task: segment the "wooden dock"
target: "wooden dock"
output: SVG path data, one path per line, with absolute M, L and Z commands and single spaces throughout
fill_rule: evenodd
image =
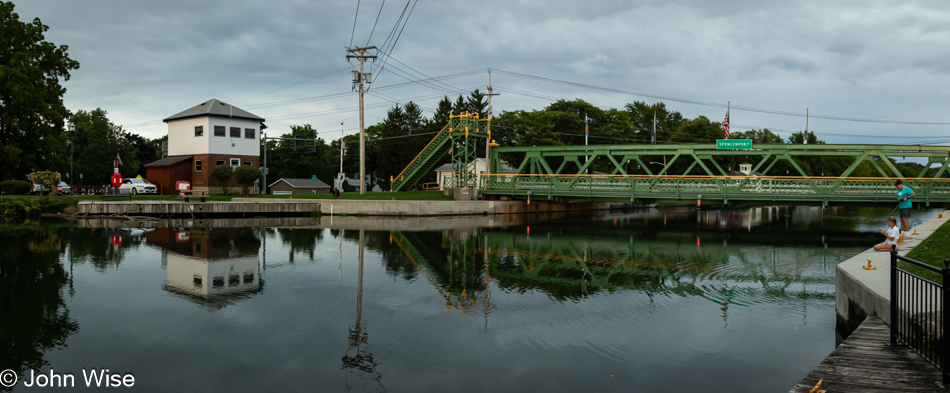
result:
M 820 388 L 828 393 L 849 392 L 886 393 L 899 392 L 947 392 L 936 383 L 941 382 L 941 372 L 908 348 L 899 344 L 895 347 L 888 346 L 889 328 L 880 318 L 871 315 L 821 363 L 793 388 L 789 393 L 806 393 L 811 391 L 820 380 L 824 380 Z

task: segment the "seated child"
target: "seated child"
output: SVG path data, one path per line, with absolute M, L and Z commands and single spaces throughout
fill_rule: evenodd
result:
M 872 248 L 877 251 L 892 251 L 892 245 L 897 245 L 897 240 L 900 234 L 900 230 L 897 226 L 897 222 L 895 217 L 892 216 L 887 218 L 887 224 L 888 228 L 886 231 L 882 228 L 879 228 L 879 230 L 882 234 L 886 236 L 886 240 L 883 243 L 877 244 Z

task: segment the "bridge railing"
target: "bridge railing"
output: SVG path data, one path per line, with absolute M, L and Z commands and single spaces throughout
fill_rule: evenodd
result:
M 414 158 L 401 172 L 392 179 L 393 186 L 392 189 L 397 189 L 401 187 L 402 183 L 406 181 L 406 176 L 411 176 L 415 170 L 419 169 L 424 164 L 424 160 L 434 153 L 445 139 L 449 138 L 449 133 L 445 131 L 449 128 L 449 124 L 447 124 Z M 399 183 L 399 187 L 395 185 Z
M 481 175 L 478 186 L 483 192 L 519 195 L 531 190 L 533 195 L 583 196 L 613 196 L 632 195 L 647 197 L 667 198 L 691 195 L 728 198 L 751 196 L 834 197 L 838 199 L 853 197 L 875 197 L 884 200 L 897 197 L 893 179 L 862 177 L 803 177 L 781 176 L 717 176 L 641 175 L 574 174 L 566 175 L 530 174 L 491 174 Z M 926 200 L 929 196 L 950 200 L 950 178 L 911 178 L 903 181 L 916 191 L 918 200 Z
M 950 353 L 950 326 L 945 308 L 950 302 L 950 288 L 946 287 L 950 279 L 950 259 L 944 259 L 944 269 L 938 268 L 897 254 L 896 248 L 891 250 L 890 273 L 890 341 L 893 346 L 900 341 L 943 372 L 943 385 L 950 383 L 950 370 L 947 366 L 946 356 Z M 942 283 L 937 283 L 898 268 L 898 261 L 902 261 L 914 266 L 936 273 L 942 277 Z

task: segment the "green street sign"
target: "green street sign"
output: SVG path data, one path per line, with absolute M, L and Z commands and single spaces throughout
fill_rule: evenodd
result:
M 752 149 L 752 140 L 746 139 L 728 139 L 724 140 L 716 140 L 716 149 Z

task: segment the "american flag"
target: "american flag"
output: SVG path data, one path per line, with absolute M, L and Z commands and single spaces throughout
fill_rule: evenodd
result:
M 722 128 L 724 132 L 724 139 L 729 139 L 729 109 L 727 109 L 727 112 L 724 119 L 722 126 Z
M 115 162 L 114 161 L 114 166 L 117 167 L 123 165 L 121 158 L 119 155 L 118 151 L 117 153 L 117 156 Z

